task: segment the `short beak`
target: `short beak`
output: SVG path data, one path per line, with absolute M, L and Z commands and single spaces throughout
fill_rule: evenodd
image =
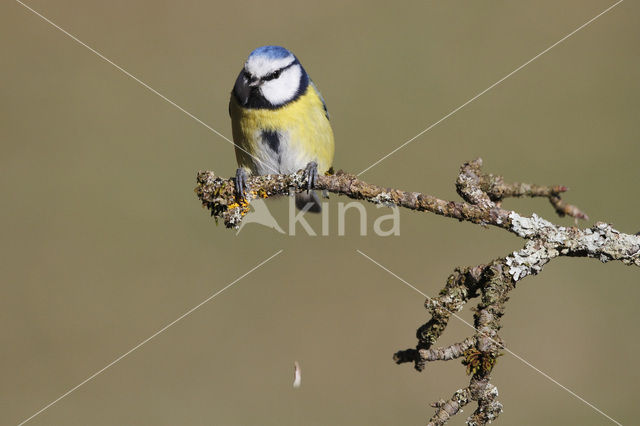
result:
M 251 87 L 256 87 L 260 85 L 260 79 L 254 78 L 253 78 L 248 82 L 248 86 Z

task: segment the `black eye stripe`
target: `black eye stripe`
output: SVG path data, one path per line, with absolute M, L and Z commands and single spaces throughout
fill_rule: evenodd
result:
M 275 79 L 279 77 L 282 71 L 282 69 L 279 69 L 263 77 L 262 78 L 263 81 L 269 81 Z
M 293 62 L 286 66 L 277 70 L 276 70 L 269 74 L 268 74 L 260 79 L 263 81 L 269 81 L 277 78 L 280 76 L 282 72 L 298 64 L 298 62 L 297 61 L 293 61 Z
M 279 78 L 282 72 L 300 63 L 296 59 L 294 61 L 287 65 L 268 74 L 258 79 L 261 81 L 268 81 Z M 258 78 L 252 76 L 252 74 L 247 70 L 243 68 L 242 73 L 243 77 L 248 81 L 251 81 Z

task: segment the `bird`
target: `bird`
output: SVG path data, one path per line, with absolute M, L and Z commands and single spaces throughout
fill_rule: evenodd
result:
M 307 191 L 296 194 L 296 207 L 302 211 L 321 212 L 321 202 L 313 190 L 319 173 L 323 174 L 331 169 L 334 155 L 334 136 L 324 98 L 295 55 L 284 47 L 268 45 L 257 48 L 250 53 L 236 80 L 232 90 L 229 105 L 236 159 L 238 164 L 234 184 L 238 197 L 245 200 L 245 190 L 249 189 L 247 182 L 249 175 L 290 174 L 304 168 L 304 174 L 307 181 Z

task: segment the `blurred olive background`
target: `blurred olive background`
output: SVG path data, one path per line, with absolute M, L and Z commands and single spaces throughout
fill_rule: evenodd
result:
M 478 264 L 520 248 L 523 242 L 508 233 L 430 215 L 401 211 L 400 237 L 359 236 L 356 211 L 349 213 L 346 236 L 337 237 L 337 197 L 331 198 L 331 236 L 283 235 L 251 223 L 239 234 L 216 225 L 193 194 L 196 171 L 208 169 L 230 177 L 236 168 L 232 146 L 17 3 L 1 3 L 0 226 L 0 339 L 0 424 L 19 423 L 280 249 L 278 256 L 32 420 L 33 425 L 423 425 L 434 410 L 428 405 L 469 383 L 459 362 L 431 364 L 423 374 L 392 362 L 393 352 L 415 345 L 415 329 L 428 319 L 421 296 L 356 252 L 358 248 L 428 294 L 436 295 L 455 266 Z M 326 97 L 337 139 L 335 167 L 357 173 L 611 5 L 613 1 L 499 1 L 353 2 L 58 1 L 30 0 L 29 5 L 227 136 L 231 135 L 227 106 L 230 89 L 248 53 L 258 45 L 280 44 L 295 52 Z M 638 188 L 640 86 L 639 5 L 628 0 L 361 176 L 368 181 L 456 200 L 454 180 L 461 162 L 482 155 L 486 169 L 510 180 L 570 186 L 566 199 L 584 209 L 593 220 L 607 221 L 630 234 L 640 230 Z M 637 414 L 639 270 L 622 265 L 563 258 L 550 263 L 541 275 L 521 282 L 508 303 L 502 335 L 511 349 L 622 423 L 632 423 Z M 601 415 L 510 355 L 501 357 L 493 376 L 505 408 L 499 425 L 609 424 Z M 564 225 L 544 200 L 510 200 L 505 205 L 526 214 L 535 212 Z M 440 344 L 456 342 L 473 332 L 454 319 Z M 269 201 L 272 212 L 286 230 L 287 201 Z M 296 391 L 291 386 L 294 360 L 301 363 L 304 384 Z M 387 212 L 367 204 L 369 233 L 375 218 Z M 463 424 L 472 406 L 450 424 Z M 320 217 L 309 219 L 319 232 Z

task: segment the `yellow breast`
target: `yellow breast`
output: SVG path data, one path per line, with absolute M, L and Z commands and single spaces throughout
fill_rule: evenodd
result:
M 258 174 L 276 173 L 290 173 L 305 167 L 308 162 L 315 160 L 318 164 L 318 171 L 323 174 L 331 167 L 334 154 L 334 138 L 332 129 L 325 112 L 322 100 L 311 83 L 305 93 L 293 101 L 278 109 L 250 109 L 240 106 L 232 95 L 230 110 L 234 142 L 243 149 L 235 148 L 238 165 Z M 264 135 L 269 132 L 278 135 L 277 151 L 265 139 Z

